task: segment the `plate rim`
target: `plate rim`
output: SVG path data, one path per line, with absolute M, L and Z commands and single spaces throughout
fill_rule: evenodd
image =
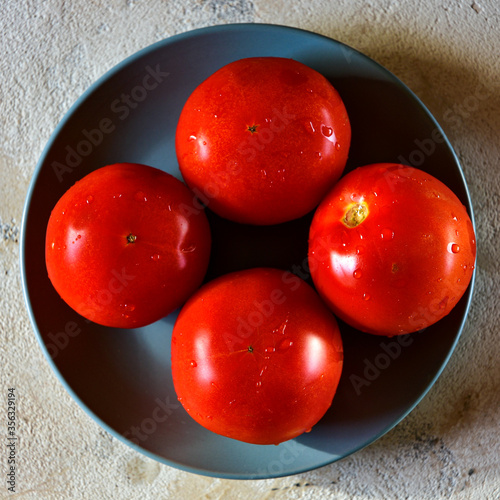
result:
M 429 392 L 442 374 L 458 344 L 468 317 L 474 293 L 477 265 L 474 269 L 469 287 L 466 291 L 467 297 L 463 315 L 453 341 L 439 368 L 422 393 L 407 408 L 400 416 L 375 435 L 343 456 L 323 460 L 312 466 L 291 468 L 279 473 L 250 474 L 213 471 L 192 466 L 161 456 L 138 445 L 125 437 L 94 413 L 75 392 L 66 380 L 51 357 L 39 331 L 28 291 L 26 271 L 26 244 L 28 214 L 37 181 L 48 154 L 61 131 L 76 111 L 96 91 L 106 82 L 123 69 L 158 49 L 184 40 L 219 32 L 235 32 L 246 29 L 267 31 L 271 30 L 298 34 L 320 39 L 351 51 L 383 72 L 414 100 L 432 122 L 441 134 L 444 142 L 451 153 L 464 188 L 466 208 L 469 213 L 474 231 L 476 227 L 473 206 L 463 169 L 456 153 L 440 124 L 422 101 L 402 80 L 384 66 L 360 51 L 334 38 L 305 29 L 281 24 L 244 22 L 211 25 L 178 33 L 145 46 L 113 66 L 92 83 L 73 103 L 63 114 L 44 147 L 37 162 L 29 184 L 23 207 L 20 236 L 20 249 L 19 253 L 22 291 L 30 322 L 44 355 L 56 377 L 79 407 L 101 427 L 114 437 L 138 452 L 156 461 L 183 471 L 216 478 L 243 480 L 270 479 L 304 473 L 321 468 L 346 458 L 369 446 L 393 429 L 412 412 Z

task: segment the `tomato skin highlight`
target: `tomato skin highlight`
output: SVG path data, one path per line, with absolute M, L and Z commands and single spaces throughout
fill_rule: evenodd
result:
M 169 174 L 155 168 L 138 164 L 122 163 L 99 168 L 76 183 L 62 196 L 53 209 L 47 226 L 45 256 L 49 278 L 57 292 L 67 304 L 84 317 L 102 325 L 123 328 L 135 328 L 151 323 L 167 315 L 182 304 L 201 283 L 207 269 L 211 244 L 210 229 L 204 212 L 193 204 L 194 196 L 183 183 Z
M 342 341 L 336 320 L 311 287 L 291 273 L 269 268 L 255 268 L 221 276 L 203 286 L 182 308 L 174 327 L 171 349 L 173 382 L 180 402 L 196 421 L 213 432 L 235 439 L 256 444 L 276 444 L 295 437 L 311 429 L 323 416 L 330 406 L 338 385 L 343 365 Z
M 315 287 L 334 313 L 351 326 L 371 334 L 392 336 L 421 330 L 435 323 L 448 314 L 464 294 L 472 278 L 476 255 L 476 242 L 472 222 L 464 206 L 452 191 L 436 178 L 418 169 L 398 164 L 381 163 L 360 167 L 344 176 L 327 195 L 318 208 L 311 224 L 309 240 L 309 265 Z M 359 223 L 346 224 L 346 214 L 360 206 L 366 207 L 365 218 Z
M 328 80 L 319 73 L 296 60 L 274 57 L 256 57 L 235 61 L 218 70 L 197 87 L 186 102 L 179 119 L 176 135 L 176 149 L 180 169 L 186 183 L 198 194 L 207 199 L 209 208 L 221 216 L 240 223 L 263 225 L 275 224 L 295 219 L 313 210 L 336 180 L 341 176 L 347 160 L 351 137 L 351 130 L 347 112 L 340 96 Z

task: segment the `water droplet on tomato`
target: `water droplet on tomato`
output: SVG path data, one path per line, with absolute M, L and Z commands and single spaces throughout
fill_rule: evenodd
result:
M 451 252 L 455 254 L 459 252 L 460 250 L 459 244 L 453 243 L 450 247 Z
M 195 360 L 191 360 L 190 363 L 191 366 L 193 367 L 197 367 L 197 362 Z
M 194 135 L 190 135 L 188 139 L 188 142 L 191 142 L 196 140 L 198 138 Z
M 94 199 L 92 195 L 88 195 L 86 199 L 86 203 L 89 204 L 91 204 L 93 200 Z
M 362 274 L 361 270 L 360 269 L 356 269 L 353 273 L 353 277 L 357 279 L 361 278 Z
M 280 341 L 278 345 L 278 350 L 281 352 L 285 352 L 293 345 L 293 341 L 291 339 L 287 338 L 285 338 Z
M 336 142 L 335 147 L 335 148 L 338 152 L 341 148 L 341 146 L 339 142 Z
M 449 298 L 447 295 L 439 304 L 439 308 L 442 309 L 444 309 L 447 305 Z
M 255 382 L 257 383 L 255 384 L 257 388 L 260 388 L 262 385 L 262 381 L 258 380 L 260 381 Z
M 313 427 L 311 427 L 307 429 L 303 432 L 307 433 L 311 432 L 312 428 Z
M 264 351 L 267 354 L 274 353 L 275 351 L 275 347 L 271 346 L 269 346 L 265 348 Z
M 364 247 L 362 246 L 357 246 L 356 249 L 356 254 L 359 255 L 363 254 L 364 252 Z
M 196 245 L 194 244 L 192 244 L 182 248 L 181 251 L 183 253 L 191 253 L 196 250 Z
M 307 132 L 311 134 L 315 133 L 315 129 L 313 123 L 310 121 L 304 123 L 304 127 Z
M 288 322 L 288 316 L 279 326 L 272 331 L 273 334 L 279 334 L 284 335 Z
M 260 170 L 261 176 L 262 179 L 266 179 L 267 177 L 267 171 L 264 169 L 262 169 Z
M 122 304 L 120 304 L 120 307 L 126 311 L 131 312 L 133 312 L 135 309 L 135 305 L 126 303 Z
M 207 420 L 211 420 L 214 418 L 210 415 L 207 415 L 206 418 Z
M 315 154 L 318 159 L 322 159 L 322 155 L 321 152 L 317 151 L 316 153 L 315 151 Z
M 159 259 L 161 258 L 159 254 L 155 254 L 151 256 L 151 259 L 155 261 L 161 260 Z
M 333 133 L 333 129 L 332 128 L 325 125 L 324 124 L 321 128 L 321 130 L 322 134 L 326 137 L 331 137 Z
M 136 192 L 134 197 L 136 201 L 142 202 L 146 202 L 147 200 L 147 198 L 143 191 L 139 191 L 137 192 Z
M 264 373 L 268 368 L 267 364 L 266 366 L 265 364 L 261 369 L 261 370 L 259 374 L 260 377 L 262 377 Z
M 370 300 L 371 296 L 370 298 L 370 294 L 366 293 L 363 294 L 363 299 L 366 301 Z

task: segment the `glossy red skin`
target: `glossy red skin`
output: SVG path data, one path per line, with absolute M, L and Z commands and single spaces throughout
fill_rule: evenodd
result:
M 167 173 L 145 165 L 122 163 L 101 168 L 91 173 L 76 183 L 63 195 L 54 208 L 49 219 L 46 236 L 46 264 L 50 280 L 62 299 L 82 316 L 102 325 L 123 328 L 140 327 L 162 318 L 180 306 L 202 282 L 208 265 L 210 250 L 210 230 L 204 211 L 193 204 L 194 196 L 182 182 Z M 131 243 L 126 239 L 131 233 L 137 239 Z
M 426 328 L 448 314 L 465 292 L 472 278 L 476 254 L 476 242 L 472 223 L 465 208 L 453 192 L 437 179 L 418 169 L 395 164 L 375 164 L 358 168 L 339 181 L 325 198 L 315 213 L 310 230 L 309 251 L 309 263 L 313 280 L 317 290 L 337 316 L 356 328 L 369 333 L 389 336 L 408 333 Z M 365 220 L 355 227 L 347 227 L 342 220 L 350 204 L 365 201 L 369 211 Z
M 308 431 L 318 422 L 330 406 L 339 382 L 343 361 L 342 342 L 336 320 L 311 287 L 291 273 L 269 268 L 256 268 L 222 276 L 203 286 L 183 307 L 174 327 L 172 339 L 172 371 L 175 388 L 182 405 L 197 422 L 213 432 L 235 439 L 256 444 L 277 444 Z
M 321 74 L 301 63 L 285 58 L 262 57 L 238 60 L 223 67 L 199 85 L 187 100 L 179 119 L 176 136 L 176 151 L 181 172 L 187 184 L 219 215 L 237 222 L 259 225 L 275 224 L 297 218 L 313 210 L 344 170 L 351 139 L 351 130 L 347 112 L 339 94 Z M 255 133 L 248 129 L 256 125 Z

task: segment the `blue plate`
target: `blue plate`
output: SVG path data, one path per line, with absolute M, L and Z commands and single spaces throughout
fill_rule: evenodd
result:
M 277 446 L 260 446 L 243 443 L 211 433 L 192 420 L 176 399 L 170 372 L 170 336 L 176 313 L 145 328 L 124 331 L 98 326 L 77 315 L 59 298 L 48 279 L 44 261 L 45 230 L 51 210 L 61 195 L 75 182 L 94 169 L 116 162 L 137 162 L 151 165 L 180 177 L 174 149 L 175 128 L 182 106 L 192 90 L 215 70 L 236 59 L 254 56 L 278 56 L 296 59 L 323 73 L 339 91 L 350 115 L 353 139 L 346 172 L 364 164 L 384 161 L 409 163 L 438 177 L 455 192 L 473 216 L 468 191 L 460 165 L 440 126 L 421 102 L 401 81 L 373 60 L 337 41 L 305 31 L 274 25 L 240 24 L 211 27 L 177 35 L 148 47 L 116 66 L 84 93 L 59 124 L 44 151 L 33 176 L 25 206 L 22 229 L 21 267 L 25 299 L 36 335 L 49 362 L 72 397 L 109 433 L 150 457 L 174 467 L 204 475 L 242 479 L 275 477 L 303 472 L 329 464 L 363 448 L 394 427 L 414 408 L 440 375 L 460 336 L 471 300 L 473 284 L 449 316 L 424 331 L 393 339 L 368 336 L 341 324 L 345 348 L 345 366 L 338 392 L 330 410 L 311 432 Z M 251 228 L 234 224 L 209 214 L 216 242 L 207 279 L 232 270 L 262 265 L 291 269 L 306 276 L 305 263 L 309 216 L 274 228 Z

